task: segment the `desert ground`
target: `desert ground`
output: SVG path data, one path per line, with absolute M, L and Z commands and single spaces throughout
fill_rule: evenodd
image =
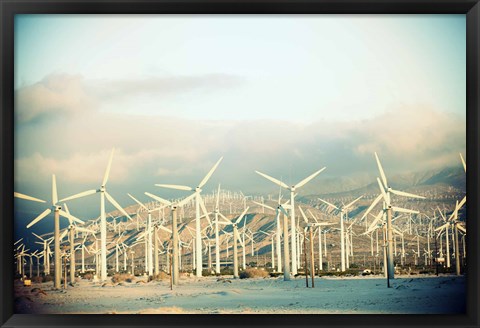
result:
M 148 282 L 146 277 L 136 277 L 130 282 L 97 282 L 78 278 L 74 287 L 70 286 L 65 290 L 54 290 L 52 282 L 34 283 L 30 286 L 24 286 L 20 280 L 15 281 L 15 313 L 53 314 L 244 314 L 295 314 L 299 313 L 318 314 L 445 314 L 464 313 L 466 305 L 466 280 L 464 276 L 442 275 L 400 275 L 391 281 L 391 288 L 387 288 L 386 279 L 380 275 L 337 277 L 316 277 L 314 288 L 305 288 L 305 277 L 299 276 L 289 281 L 283 281 L 283 277 L 271 278 L 230 279 L 232 277 L 203 277 L 181 276 L 178 285 L 171 290 L 169 279 Z

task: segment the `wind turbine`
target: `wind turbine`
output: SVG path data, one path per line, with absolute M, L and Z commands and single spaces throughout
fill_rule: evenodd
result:
M 317 198 L 321 201 L 329 206 L 334 208 L 340 211 L 340 227 L 341 249 L 341 270 L 343 273 L 346 269 L 346 259 L 345 242 L 344 221 L 344 217 L 347 217 L 347 212 L 349 208 L 364 196 L 362 195 L 350 203 L 340 208 L 329 202 L 320 198 Z
M 35 253 L 38 251 L 35 251 L 35 252 L 31 254 L 33 256 L 37 258 L 36 262 L 37 264 L 37 268 L 36 272 L 37 274 L 37 278 L 40 274 L 40 257 L 43 257 L 44 255 L 44 254 L 40 252 L 41 253 Z
M 69 222 L 68 228 L 61 234 L 60 239 L 61 241 L 65 237 L 68 232 L 69 234 L 68 238 L 70 245 L 70 281 L 73 286 L 75 279 L 75 235 L 78 231 L 83 232 L 91 233 L 95 233 L 94 231 L 81 227 L 76 226 L 75 222 L 70 218 L 68 218 Z M 68 207 L 65 203 L 64 207 L 67 213 L 70 214 Z
M 268 233 L 264 231 L 260 230 L 257 232 L 262 233 L 271 238 L 271 266 L 274 271 L 275 265 L 275 249 L 274 236 L 278 233 L 274 231 L 273 230 Z M 280 249 L 277 248 L 277 254 L 279 254 L 281 253 Z M 280 265 L 279 267 L 278 266 L 280 272 Z
M 263 203 L 259 203 L 254 201 L 255 204 L 262 206 L 263 210 L 266 208 L 276 212 L 275 213 L 276 235 L 277 260 L 278 272 L 282 272 L 283 270 L 282 262 L 281 245 L 281 237 L 282 235 L 280 221 L 280 213 L 283 212 L 287 216 L 289 215 L 284 208 L 290 201 L 288 199 L 282 206 L 281 201 L 281 194 L 280 192 L 276 208 L 271 207 Z M 284 242 L 288 242 L 288 237 L 284 237 Z
M 295 209 L 294 199 L 296 195 L 295 191 L 303 186 L 327 168 L 323 166 L 323 168 L 315 172 L 295 185 L 289 186 L 283 182 L 259 171 L 254 171 L 258 174 L 283 188 L 290 190 L 290 206 L 291 228 L 291 243 L 292 247 L 291 251 L 292 259 L 292 272 L 294 275 L 297 274 L 298 265 L 297 261 L 296 234 Z
M 220 252 L 219 245 L 220 247 L 219 234 L 219 229 L 218 225 L 219 221 L 218 222 L 220 212 L 219 208 L 220 190 L 220 185 L 219 183 L 216 199 L 214 212 L 215 216 L 215 268 L 215 272 L 220 275 Z
M 392 220 L 392 211 L 402 212 L 407 213 L 414 213 L 418 214 L 420 212 L 392 206 L 391 201 L 391 193 L 400 196 L 421 199 L 425 199 L 425 197 L 412 194 L 401 191 L 396 190 L 392 188 L 388 185 L 387 179 L 377 154 L 375 151 L 375 156 L 378 167 L 382 181 L 377 176 L 377 180 L 381 193 L 381 195 L 384 200 L 385 205 L 383 213 L 386 214 L 387 243 L 387 268 L 388 272 L 387 278 L 394 278 L 394 272 L 393 243 Z M 371 205 L 370 207 L 364 215 L 365 217 L 373 207 Z M 374 201 L 379 201 L 378 197 Z
M 152 233 L 151 229 L 152 225 L 152 221 L 151 212 L 163 209 L 167 205 L 152 209 L 148 208 L 134 197 L 131 194 L 127 193 L 127 195 L 131 198 L 144 209 L 147 211 L 148 215 L 148 219 L 147 223 L 146 230 L 148 233 L 146 240 L 148 245 L 148 253 L 147 251 L 148 257 L 148 274 L 151 275 L 153 274 L 153 248 Z
M 221 157 L 203 179 L 196 188 L 181 185 L 161 184 L 155 184 L 156 186 L 180 190 L 190 191 L 194 191 L 193 195 L 195 195 L 196 217 L 195 225 L 196 227 L 196 236 L 195 240 L 196 244 L 196 276 L 201 278 L 202 274 L 202 250 L 201 252 L 202 244 L 201 240 L 200 209 L 201 206 L 204 213 L 207 213 L 204 203 L 200 194 L 202 190 L 201 188 L 206 184 L 224 157 Z M 207 219 L 209 220 L 207 215 Z
M 313 217 L 315 221 L 315 225 L 317 226 L 318 235 L 319 259 L 319 270 L 323 270 L 323 264 L 322 245 L 322 226 L 332 225 L 334 223 L 320 222 L 319 222 L 317 217 L 308 209 L 309 214 Z M 325 258 L 326 256 L 326 233 L 325 235 Z
M 189 202 L 195 197 L 199 197 L 196 192 L 176 203 L 173 203 L 160 197 L 147 192 L 145 192 L 146 195 L 170 207 L 172 216 L 172 231 L 171 229 L 172 237 L 172 271 L 172 282 L 174 285 L 178 285 L 179 269 L 179 243 L 178 238 L 177 215 L 177 207 L 180 207 Z M 201 245 L 200 250 L 201 252 Z
M 466 198 L 464 197 L 460 203 L 459 203 L 457 199 L 454 212 L 451 215 L 448 220 L 448 224 L 452 224 L 453 226 L 452 230 L 454 231 L 455 260 L 456 264 L 456 275 L 461 275 L 460 268 L 459 244 L 458 230 L 461 230 L 466 233 L 466 229 L 460 227 L 459 224 L 458 216 L 458 212 L 465 203 L 466 202 Z
M 53 241 L 54 237 L 53 236 L 49 238 L 45 239 L 38 235 L 33 232 L 32 233 L 33 235 L 42 241 L 43 242 L 34 242 L 41 245 L 43 245 L 43 250 L 44 262 L 43 267 L 44 265 L 44 274 L 47 275 L 50 273 L 49 259 L 50 253 L 50 249 L 49 244 Z
M 130 218 L 128 214 L 106 190 L 106 185 L 108 180 L 113 157 L 115 149 L 113 147 L 108 164 L 100 188 L 86 191 L 67 197 L 61 200 L 62 202 L 79 198 L 98 193 L 100 193 L 100 218 L 101 260 L 100 280 L 105 281 L 107 278 L 107 259 L 106 261 L 107 253 L 106 239 L 107 237 L 106 223 L 105 202 L 105 198 L 118 210 L 122 213 L 127 217 Z
M 234 244 L 233 246 L 234 268 L 234 278 L 238 278 L 239 277 L 238 270 L 238 256 L 237 243 L 237 239 L 240 243 L 240 244 L 244 246 L 242 240 L 239 235 L 238 232 L 238 225 L 241 221 L 245 215 L 249 208 L 248 206 L 235 221 L 232 221 L 222 215 L 222 217 L 228 222 L 220 222 L 221 224 L 228 225 L 232 225 L 234 234 L 233 240 Z
M 52 175 L 52 205 L 46 209 L 27 225 L 27 228 L 29 228 L 44 218 L 51 213 L 54 212 L 54 242 L 55 252 L 54 250 L 55 261 L 54 288 L 59 289 L 61 286 L 61 261 L 60 240 L 59 236 L 60 232 L 60 224 L 59 219 L 61 215 L 66 218 L 83 224 L 84 222 L 70 214 L 62 210 L 62 208 L 59 204 L 57 192 L 56 180 L 55 175 Z M 20 198 L 28 199 L 30 198 L 21 197 Z M 38 199 L 34 201 L 42 201 Z M 16 196 L 18 197 L 18 192 Z M 32 198 L 34 197 L 26 196 Z

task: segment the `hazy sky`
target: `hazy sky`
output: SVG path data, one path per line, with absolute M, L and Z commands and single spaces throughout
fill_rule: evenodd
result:
M 225 188 L 251 193 L 277 190 L 273 185 L 253 172 L 259 170 L 293 184 L 324 166 L 328 167 L 314 183 L 326 177 L 361 176 L 375 177 L 377 173 L 373 153 L 378 152 L 388 174 L 460 165 L 458 152 L 465 154 L 466 74 L 465 15 L 340 15 L 211 16 L 171 15 L 125 16 L 58 15 L 17 15 L 15 21 L 15 191 L 50 200 L 52 173 L 56 173 L 60 198 L 100 186 L 111 148 L 116 147 L 108 190 L 124 207 L 133 203 L 125 194 L 129 191 L 143 201 L 149 200 L 142 192 L 149 191 L 164 197 L 184 195 L 155 187 L 155 183 L 197 184 L 221 155 L 224 160 L 205 189 L 210 190 L 220 181 Z M 95 207 L 79 206 L 80 215 L 98 215 L 98 198 L 84 202 Z M 16 202 L 22 206 L 34 206 L 28 221 L 43 210 L 41 205 Z

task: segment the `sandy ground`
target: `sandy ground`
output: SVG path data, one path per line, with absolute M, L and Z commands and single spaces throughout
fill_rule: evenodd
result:
M 305 277 L 298 277 L 287 282 L 280 278 L 232 279 L 228 276 L 221 280 L 216 277 L 181 277 L 179 285 L 170 290 L 168 281 L 145 282 L 145 279 L 138 277 L 131 283 L 116 284 L 109 282 L 102 287 L 102 283 L 80 280 L 74 287 L 68 286 L 68 290 L 53 290 L 52 282 L 33 285 L 25 288 L 18 280 L 15 284 L 15 313 L 82 314 L 142 314 L 179 313 L 226 314 L 235 313 L 258 314 L 267 313 L 282 314 L 312 313 L 321 314 L 419 314 L 464 313 L 466 305 L 465 277 L 447 276 L 398 276 L 391 283 L 392 288 L 387 288 L 385 278 L 377 276 L 339 278 L 335 277 L 315 278 L 315 288 L 305 288 Z

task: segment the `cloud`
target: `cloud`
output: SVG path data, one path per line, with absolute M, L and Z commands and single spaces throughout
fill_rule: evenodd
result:
M 81 75 L 61 74 L 53 74 L 46 77 L 37 83 L 18 89 L 15 93 L 15 114 L 19 123 L 25 123 L 62 116 L 70 118 L 75 114 L 90 112 L 98 112 L 103 108 L 107 108 L 112 111 L 119 107 L 125 109 L 122 105 L 130 99 L 137 106 L 142 103 L 142 96 L 159 97 L 177 94 L 187 94 L 193 91 L 209 92 L 241 86 L 245 81 L 242 77 L 225 74 L 210 74 L 195 76 L 146 77 L 118 80 L 109 80 L 105 79 L 93 80 L 84 79 Z
M 86 93 L 84 88 L 83 79 L 80 75 L 54 74 L 46 77 L 39 82 L 32 85 L 21 88 L 15 92 L 15 112 L 17 120 L 21 123 L 25 123 L 43 118 L 48 118 L 60 115 L 70 115 L 90 109 L 94 106 L 94 99 Z
M 255 174 L 253 170 L 259 170 L 290 183 L 295 183 L 322 167 L 328 167 L 315 181 L 320 184 L 323 178 L 347 177 L 367 179 L 369 174 L 378 174 L 373 152 L 378 152 L 387 175 L 461 165 L 457 153 L 465 151 L 466 139 L 465 120 L 452 114 L 448 114 L 423 105 L 397 107 L 370 119 L 351 121 L 319 121 L 305 124 L 276 120 L 213 121 L 183 119 L 158 115 L 143 115 L 102 111 L 98 95 L 92 95 L 86 81 L 80 77 L 56 77 L 45 78 L 42 83 L 18 91 L 20 95 L 30 95 L 42 91 L 62 105 L 63 118 L 61 123 L 38 119 L 53 114 L 39 109 L 53 107 L 37 105 L 31 113 L 26 110 L 25 123 L 37 118 L 38 125 L 20 124 L 15 137 L 16 146 L 15 181 L 22 185 L 35 184 L 34 190 L 48 188 L 42 185 L 55 173 L 59 182 L 71 185 L 71 193 L 97 187 L 103 176 L 111 149 L 116 148 L 109 182 L 119 188 L 118 193 L 124 195 L 128 192 L 143 192 L 157 183 L 173 183 L 195 186 L 220 157 L 225 158 L 206 187 L 211 188 L 220 181 L 224 187 L 249 193 L 271 191 L 277 187 Z M 201 80 L 178 83 L 178 89 L 188 89 Z M 81 104 L 90 104 L 92 109 L 86 111 Z M 64 86 L 55 85 L 54 81 L 64 81 Z M 20 93 L 28 88 L 41 90 Z M 83 96 L 70 99 L 74 93 Z M 167 191 L 162 191 L 163 197 L 168 197 Z
M 184 93 L 194 90 L 215 90 L 236 87 L 244 83 L 244 79 L 240 77 L 226 74 L 205 74 L 207 75 L 193 76 L 150 77 L 133 79 L 113 80 L 93 80 L 88 82 L 88 86 L 89 92 L 97 98 L 106 101 L 106 99 L 115 99 L 117 100 L 129 97 L 147 94 L 163 95 Z

